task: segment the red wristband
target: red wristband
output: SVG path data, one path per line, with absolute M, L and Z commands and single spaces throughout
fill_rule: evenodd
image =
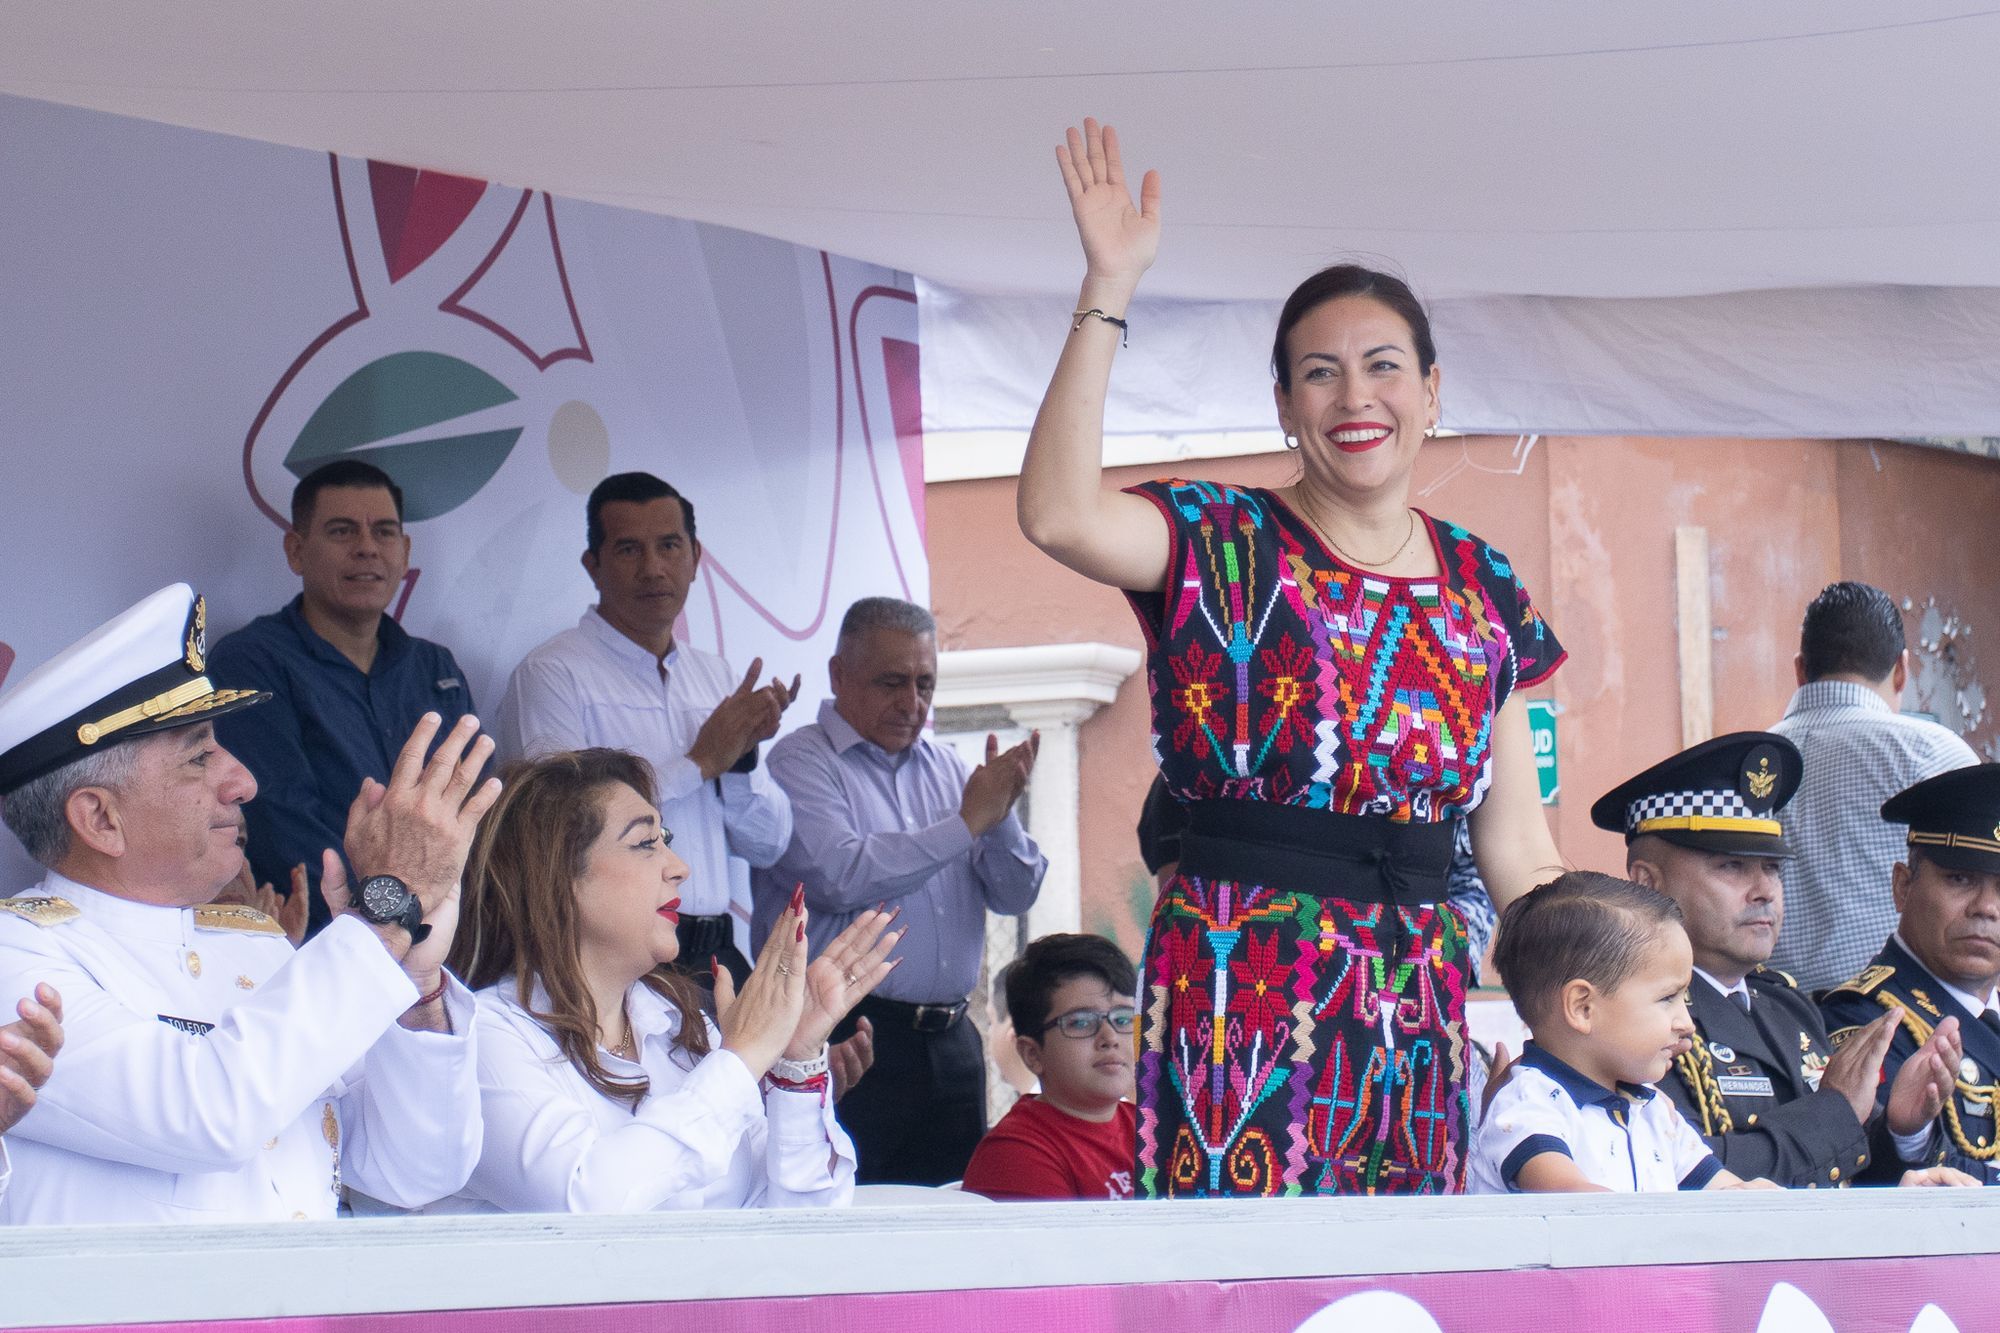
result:
M 436 989 L 420 997 L 412 1007 L 417 1008 L 423 1008 L 438 1000 L 444 995 L 449 983 L 448 974 L 443 974 Z

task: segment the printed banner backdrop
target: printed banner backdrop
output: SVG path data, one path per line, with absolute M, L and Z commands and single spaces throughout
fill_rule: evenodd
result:
M 1222 1329 L 1277 1333 L 1525 1333 L 1598 1327 L 1669 1328 L 1686 1333 L 1966 1333 L 1990 1326 L 1991 1284 L 2000 1277 L 2000 1260 L 1980 1256 L 1424 1274 L 1376 1278 L 1302 1279 L 767 1298 L 677 1303 L 153 1323 L 153 1333 L 337 1333 L 384 1330 L 436 1333 L 524 1333 L 551 1328 L 573 1333 L 618 1333 L 697 1328 L 709 1333 L 757 1333 L 805 1326 L 830 1331 L 1088 1329 Z
M 381 465 L 404 486 L 413 557 L 395 612 L 408 630 L 451 646 L 466 670 L 481 712 L 494 714 L 511 667 L 535 644 L 574 622 L 594 597 L 581 567 L 585 494 L 607 473 L 641 468 L 665 477 L 694 500 L 706 556 L 683 623 L 683 641 L 806 683 L 788 725 L 813 717 L 841 612 L 857 596 L 888 593 L 926 604 L 916 300 L 907 276 L 746 233 L 564 199 L 533 191 L 0 96 L 0 569 L 0 688 L 154 588 L 183 579 L 209 595 L 212 638 L 282 604 L 298 591 L 279 547 L 292 484 L 316 464 L 346 453 Z M 0 839 L 0 894 L 26 883 L 32 872 L 12 838 Z

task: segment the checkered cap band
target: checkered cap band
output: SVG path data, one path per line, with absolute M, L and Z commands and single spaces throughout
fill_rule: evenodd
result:
M 1626 833 L 1635 832 L 1642 824 L 1655 819 L 1700 817 L 1707 818 L 1762 819 L 1770 817 L 1755 814 L 1739 792 L 1707 790 L 1674 792 L 1650 795 L 1630 804 L 1626 816 Z

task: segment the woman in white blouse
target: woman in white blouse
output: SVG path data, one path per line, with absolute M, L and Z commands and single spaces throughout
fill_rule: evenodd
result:
M 678 891 L 689 872 L 658 820 L 652 773 L 645 761 L 619 750 L 591 749 L 549 756 L 517 767 L 483 825 L 464 880 L 464 913 L 449 965 L 479 994 L 479 1063 L 485 1136 L 481 1159 L 456 1206 L 519 1212 L 621 1212 L 712 1207 L 836 1205 L 851 1199 L 855 1151 L 833 1115 L 825 1042 L 835 1023 L 889 972 L 893 913 L 865 912 L 807 967 L 804 904 L 796 894 L 739 992 L 718 973 L 715 1020 L 705 1018 L 696 986 L 662 967 L 676 959 Z

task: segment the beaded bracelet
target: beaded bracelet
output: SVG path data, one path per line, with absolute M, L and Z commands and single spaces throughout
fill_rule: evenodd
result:
M 1121 347 L 1129 347 L 1129 325 L 1126 319 L 1111 315 L 1097 307 L 1073 312 L 1072 332 L 1080 330 L 1085 319 L 1093 317 L 1114 326 L 1121 332 Z
M 823 1047 L 817 1055 L 807 1060 L 793 1060 L 781 1057 L 773 1064 L 770 1073 L 773 1080 L 786 1085 L 804 1084 L 815 1078 L 827 1075 L 830 1067 L 827 1049 Z
M 441 974 L 441 980 L 435 989 L 427 994 L 421 996 L 412 1007 L 417 1008 L 423 1008 L 440 999 L 445 993 L 449 983 L 448 974 Z

